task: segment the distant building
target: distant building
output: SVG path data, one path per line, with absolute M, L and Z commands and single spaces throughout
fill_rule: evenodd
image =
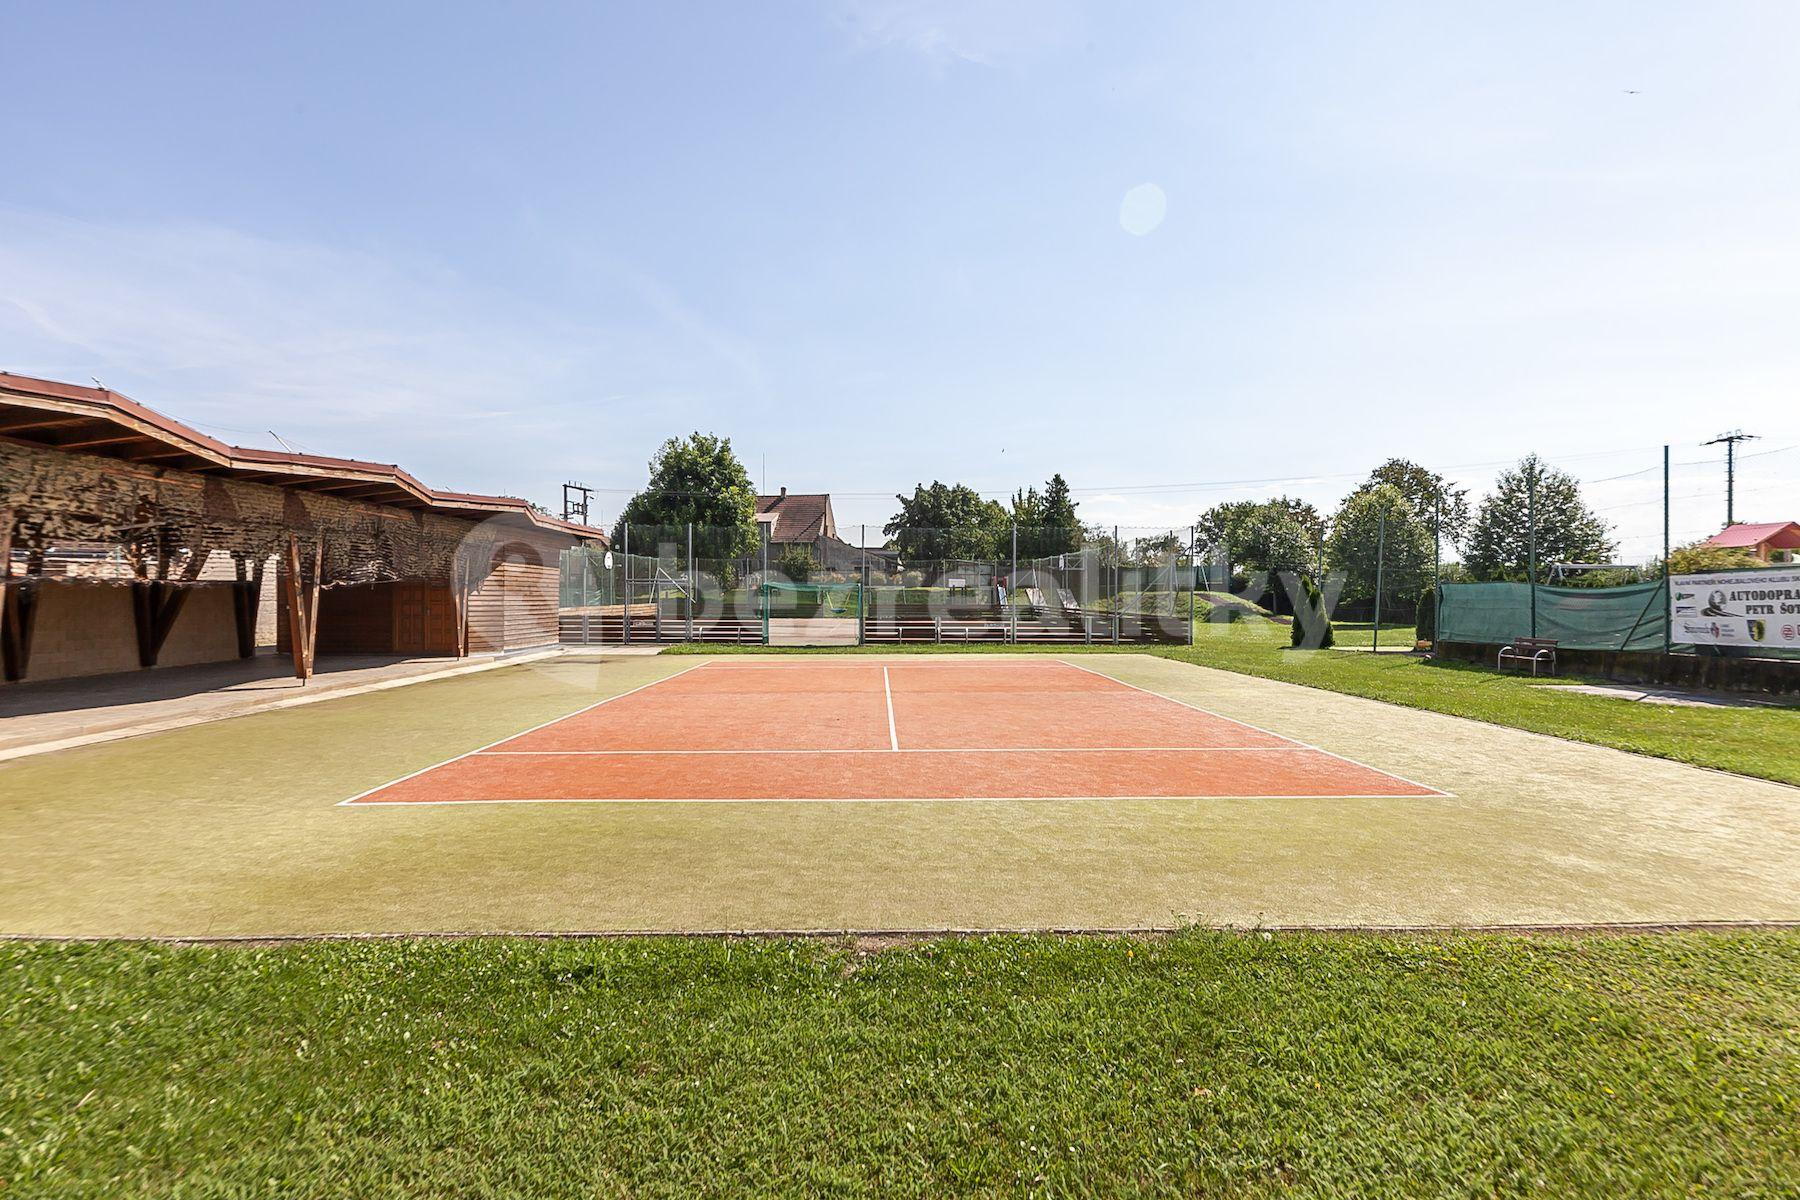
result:
M 872 549 L 867 551 L 844 540 L 839 533 L 829 494 L 790 493 L 783 487 L 777 494 L 758 496 L 756 521 L 766 532 L 771 560 L 795 546 L 808 548 L 822 569 L 840 574 L 854 574 L 864 570 L 865 564 L 880 569 L 892 556 L 890 552 Z
M 837 540 L 839 536 L 829 494 L 790 494 L 784 486 L 776 495 L 758 495 L 757 500 L 757 522 L 765 528 L 772 555 L 778 555 L 790 546 L 803 545 L 817 549 L 822 538 Z
M 1770 564 L 1800 561 L 1800 522 L 1751 523 L 1734 524 L 1707 540 L 1707 545 L 1748 550 L 1761 562 Z

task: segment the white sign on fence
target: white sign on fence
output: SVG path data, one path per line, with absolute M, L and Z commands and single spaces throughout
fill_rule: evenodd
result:
M 1712 645 L 1800 649 L 1800 567 L 1787 567 L 1749 572 L 1673 576 L 1670 582 L 1671 641 L 1678 644 Z

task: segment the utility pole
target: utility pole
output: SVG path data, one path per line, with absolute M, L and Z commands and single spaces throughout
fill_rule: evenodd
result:
M 589 523 L 589 508 L 593 489 L 585 485 L 573 481 L 563 484 L 562 517 L 564 521 L 577 521 L 584 525 Z
M 1758 435 L 1749 435 L 1738 429 L 1709 441 L 1703 445 L 1726 444 L 1727 527 L 1735 523 L 1734 510 L 1735 466 L 1735 447 L 1739 442 L 1757 439 Z

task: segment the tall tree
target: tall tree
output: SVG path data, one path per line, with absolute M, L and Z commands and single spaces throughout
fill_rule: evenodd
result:
M 1559 561 L 1591 562 L 1607 560 L 1615 550 L 1607 524 L 1585 505 L 1577 481 L 1531 454 L 1497 478 L 1494 492 L 1483 500 L 1470 531 L 1463 562 L 1475 580 L 1527 580 L 1532 527 L 1535 523 L 1539 583 L 1547 578 L 1550 565 Z
M 1234 569 L 1271 574 L 1287 571 L 1311 575 L 1317 568 L 1317 538 L 1306 514 L 1315 522 L 1318 516 L 1309 505 L 1283 497 L 1261 502 L 1243 501 L 1220 504 L 1201 514 L 1196 524 L 1196 541 L 1201 553 L 1222 547 Z
M 1460 545 L 1468 533 L 1471 514 L 1467 489 L 1454 487 L 1442 476 L 1406 459 L 1392 458 L 1376 469 L 1357 490 L 1361 492 L 1383 484 L 1394 486 L 1408 502 L 1418 518 L 1430 527 L 1441 511 L 1441 531 L 1444 542 Z
M 613 529 L 614 546 L 622 548 L 624 525 L 634 526 L 633 553 L 655 553 L 655 543 L 674 537 L 674 531 L 693 524 L 696 550 L 703 558 L 734 558 L 748 553 L 760 543 L 755 521 L 756 494 L 748 473 L 733 451 L 729 438 L 696 432 L 686 439 L 669 439 L 658 450 L 649 465 L 648 485 L 627 503 Z M 638 526 L 653 527 L 640 534 L 634 530 Z
M 1082 530 L 1068 484 L 1060 474 L 1054 474 L 1042 494 L 1032 487 L 1014 495 L 1011 519 L 1018 527 L 1019 557 L 1025 561 L 1072 553 L 1080 549 L 1082 542 Z
M 1344 572 L 1343 595 L 1355 599 L 1372 598 L 1376 593 L 1378 570 L 1383 596 L 1413 599 L 1433 576 L 1433 545 L 1431 531 L 1398 487 L 1383 483 L 1353 491 L 1334 518 L 1327 546 L 1327 559 L 1332 572 Z
M 1010 552 L 1010 523 L 1006 508 L 962 484 L 947 485 L 936 481 L 930 486 L 917 485 L 912 496 L 896 495 L 902 508 L 883 529 L 905 562 L 917 563 L 950 560 L 973 560 L 994 559 Z

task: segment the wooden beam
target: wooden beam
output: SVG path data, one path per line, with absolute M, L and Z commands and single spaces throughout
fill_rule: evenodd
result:
M 157 440 L 140 433 L 127 433 L 127 434 L 93 438 L 81 437 L 76 440 L 44 444 L 47 448 L 66 451 L 83 450 L 95 447 L 115 445 L 136 442 L 153 442 Z
M 24 678 L 28 668 L 38 602 L 38 583 L 34 580 L 19 580 L 0 577 L 0 673 L 7 682 L 18 682 Z
M 452 592 L 456 615 L 457 642 L 456 657 L 461 658 L 467 657 L 469 650 L 469 600 L 467 582 L 470 571 L 464 560 L 466 554 L 458 553 L 453 565 Z
M 278 572 L 281 591 L 287 610 L 290 651 L 294 665 L 296 677 L 304 683 L 310 677 L 311 665 L 306 652 L 308 644 L 308 623 L 303 612 L 304 596 L 300 583 L 300 559 L 297 537 L 289 533 L 285 549 L 284 568 Z
M 252 658 L 255 653 L 256 618 L 259 607 L 264 566 L 261 560 L 257 560 L 252 568 L 248 568 L 244 556 L 240 553 L 236 558 L 237 581 L 233 586 L 233 611 L 239 658 Z
M 319 615 L 319 597 L 322 584 L 323 552 L 323 538 L 315 539 L 312 567 L 312 573 L 307 606 L 307 668 L 309 677 L 314 671 L 316 660 L 316 649 Z
M 152 647 L 154 616 L 154 603 L 151 593 L 152 583 L 137 579 L 129 585 L 132 604 L 132 613 L 138 659 L 141 669 L 155 666 L 155 651 Z
M 69 415 L 52 418 L 10 423 L 0 427 L 0 432 L 13 433 L 22 430 L 49 428 L 73 424 L 80 424 L 95 420 L 89 415 Z
M 188 588 L 156 580 L 139 580 L 130 584 L 133 606 L 133 617 L 140 668 L 150 668 L 157 665 L 160 654 L 187 600 Z

